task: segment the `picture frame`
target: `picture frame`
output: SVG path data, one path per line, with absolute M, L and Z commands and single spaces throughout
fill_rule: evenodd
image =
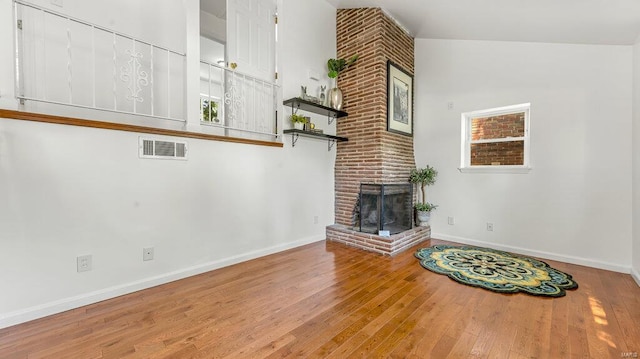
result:
M 413 136 L 413 76 L 390 60 L 387 60 L 387 131 L 409 136 Z

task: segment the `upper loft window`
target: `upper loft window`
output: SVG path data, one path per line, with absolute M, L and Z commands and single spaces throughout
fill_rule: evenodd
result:
M 520 173 L 529 171 L 529 137 L 530 103 L 463 113 L 461 117 L 462 125 L 462 152 L 460 171 L 465 172 L 503 172 Z
M 220 114 L 221 104 L 220 99 L 212 96 L 208 96 L 205 94 L 201 94 L 200 105 L 200 114 L 202 122 L 219 123 L 220 121 Z

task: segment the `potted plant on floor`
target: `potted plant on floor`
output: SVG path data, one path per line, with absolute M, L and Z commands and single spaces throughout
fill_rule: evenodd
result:
M 416 203 L 414 207 L 416 211 L 416 223 L 420 226 L 425 226 L 429 224 L 431 211 L 437 208 L 438 206 L 428 202 L 424 203 Z
M 416 224 L 420 226 L 427 226 L 430 219 L 430 213 L 438 206 L 426 201 L 426 186 L 434 184 L 438 173 L 433 167 L 428 165 L 424 168 L 413 169 L 410 174 L 409 180 L 411 183 L 419 185 L 421 194 L 421 200 L 415 204 L 416 216 Z
M 345 59 L 330 59 L 327 61 L 328 75 L 329 78 L 333 79 L 333 87 L 329 92 L 328 98 L 330 107 L 341 111 L 343 99 L 342 92 L 337 86 L 337 78 L 340 72 L 347 69 L 351 65 L 358 59 L 358 55 L 354 55 L 347 60 Z

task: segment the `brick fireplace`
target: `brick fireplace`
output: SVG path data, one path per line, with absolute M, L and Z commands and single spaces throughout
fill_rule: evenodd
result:
M 387 131 L 387 60 L 391 61 L 409 73 L 414 74 L 414 40 L 379 8 L 337 9 L 337 58 L 348 58 L 355 54 L 360 55 L 357 63 L 338 77 L 338 85 L 344 93 L 344 110 L 350 115 L 337 121 L 337 135 L 349 138 L 348 142 L 338 143 L 335 168 L 335 224 L 327 227 L 327 239 L 383 254 L 393 255 L 415 244 L 430 238 L 430 227 L 415 227 L 387 237 L 356 231 L 360 224 L 355 222 L 354 210 L 357 204 L 361 184 L 406 184 L 411 170 L 415 165 L 412 137 Z

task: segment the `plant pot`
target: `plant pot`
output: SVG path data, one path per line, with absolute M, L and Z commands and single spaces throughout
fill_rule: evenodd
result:
M 329 95 L 330 107 L 331 107 L 337 110 L 341 110 L 343 103 L 343 96 L 342 92 L 339 88 L 335 87 L 329 91 Z
M 304 130 L 304 123 L 302 122 L 294 122 L 293 125 L 295 129 L 300 130 Z
M 429 225 L 430 217 L 430 211 L 416 211 L 416 224 L 419 226 L 427 226 Z

